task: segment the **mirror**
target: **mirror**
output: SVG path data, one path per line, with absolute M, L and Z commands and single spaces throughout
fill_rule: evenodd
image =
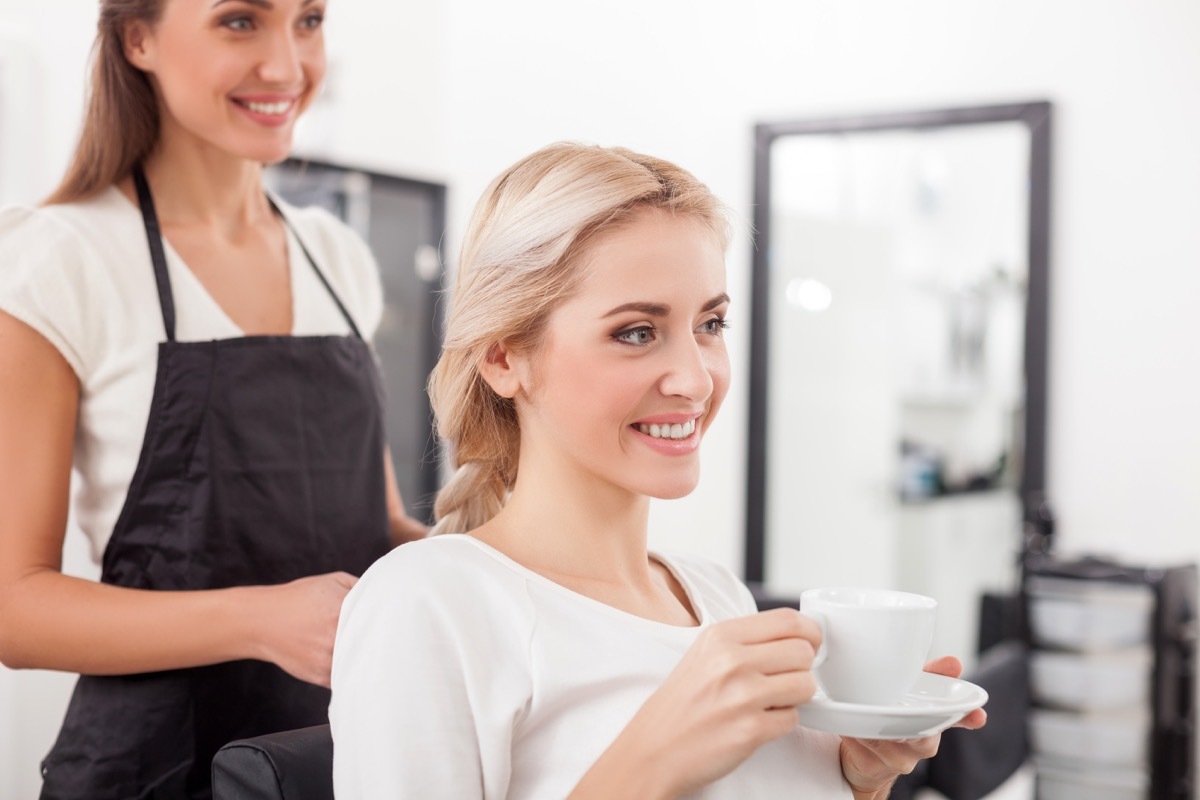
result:
M 968 655 L 975 650 L 980 593 L 1013 590 L 1023 515 L 1043 489 L 1049 193 L 1050 104 L 1036 103 L 773 123 L 756 127 L 755 197 L 746 578 L 761 596 L 790 597 L 816 585 L 868 585 L 919 591 L 942 600 L 935 650 Z

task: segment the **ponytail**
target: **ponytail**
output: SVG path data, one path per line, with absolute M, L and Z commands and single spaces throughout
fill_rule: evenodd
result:
M 69 203 L 89 199 L 130 174 L 134 166 L 145 159 L 157 144 L 160 131 L 160 118 L 157 99 L 148 76 L 125 59 L 123 40 L 124 28 L 129 22 L 140 20 L 152 25 L 158 23 L 165 0 L 102 0 L 97 34 L 92 53 L 92 70 L 87 103 L 80 138 L 67 171 L 60 184 L 46 200 L 47 204 Z

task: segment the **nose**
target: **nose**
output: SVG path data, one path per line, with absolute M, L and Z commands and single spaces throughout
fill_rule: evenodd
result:
M 279 30 L 264 39 L 264 47 L 258 70 L 260 79 L 266 82 L 282 85 L 296 85 L 303 79 L 304 71 L 301 61 L 301 48 L 294 32 L 290 28 L 286 30 Z
M 668 361 L 665 372 L 660 382 L 660 388 L 664 395 L 684 398 L 690 401 L 705 401 L 711 396 L 714 386 L 713 374 L 716 366 L 713 362 L 714 354 L 710 353 L 693 337 L 685 337 L 678 340 L 674 347 L 669 348 Z

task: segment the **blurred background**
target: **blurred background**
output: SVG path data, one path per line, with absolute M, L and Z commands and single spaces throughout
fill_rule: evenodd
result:
M 728 253 L 733 389 L 705 444 L 702 484 L 690 497 L 653 508 L 654 546 L 701 553 L 742 571 L 745 539 L 755 125 L 786 120 L 1046 100 L 1054 104 L 1051 219 L 1045 488 L 1057 520 L 1056 549 L 1144 563 L 1188 563 L 1200 559 L 1200 331 L 1200 107 L 1200 5 L 1192 0 L 987 0 L 965 3 L 948 0 L 742 0 L 738 3 L 691 0 L 353 2 L 330 0 L 326 32 L 330 66 L 326 89 L 297 132 L 296 155 L 445 187 L 445 229 L 434 244 L 452 271 L 464 220 L 487 181 L 515 159 L 553 140 L 568 139 L 629 147 L 677 161 L 705 181 L 736 213 L 735 237 Z M 94 0 L 0 0 L 0 202 L 35 203 L 55 186 L 77 135 L 96 8 Z M 0 798 L 31 798 L 37 791 L 37 765 L 57 732 L 72 676 L 0 670 Z M 778 557 L 801 562 L 835 550 L 848 580 L 859 574 L 881 583 L 908 546 L 900 539 L 881 547 L 855 546 L 856 528 L 833 517 L 788 531 Z M 1014 564 L 1022 533 L 1017 518 L 988 538 L 988 558 Z M 81 542 L 69 537 L 67 570 L 95 574 Z M 790 563 L 767 563 L 789 590 L 812 580 Z M 938 569 L 963 569 L 956 558 L 942 558 Z

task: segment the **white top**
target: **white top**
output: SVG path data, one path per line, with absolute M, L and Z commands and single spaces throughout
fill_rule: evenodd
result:
M 12 206 L 0 209 L 0 309 L 32 327 L 56 347 L 77 374 L 81 387 L 74 458 L 74 519 L 90 541 L 93 559 L 99 563 L 125 499 L 142 445 L 155 381 L 158 344 L 166 338 L 145 229 L 139 209 L 114 187 L 90 201 L 32 209 Z M 374 333 L 383 311 L 378 269 L 365 243 L 346 226 L 322 209 L 296 209 L 276 199 L 367 339 Z M 236 338 L 243 335 L 168 244 L 164 242 L 176 311 L 176 340 L 188 341 Z M 313 271 L 290 230 L 287 236 L 295 335 L 346 334 L 349 329 L 338 308 Z
M 634 616 L 572 591 L 524 567 L 469 535 L 448 534 L 401 545 L 371 566 L 343 603 L 333 658 L 331 720 L 334 743 L 334 786 L 337 799 L 562 800 L 663 681 L 704 628 L 718 621 L 756 612 L 751 594 L 727 569 L 692 557 L 654 555 L 680 581 L 700 619 L 700 627 L 677 627 Z M 853 796 L 840 771 L 839 737 L 800 728 L 765 745 L 729 775 L 693 796 L 710 800 L 801 798 L 832 800 Z

